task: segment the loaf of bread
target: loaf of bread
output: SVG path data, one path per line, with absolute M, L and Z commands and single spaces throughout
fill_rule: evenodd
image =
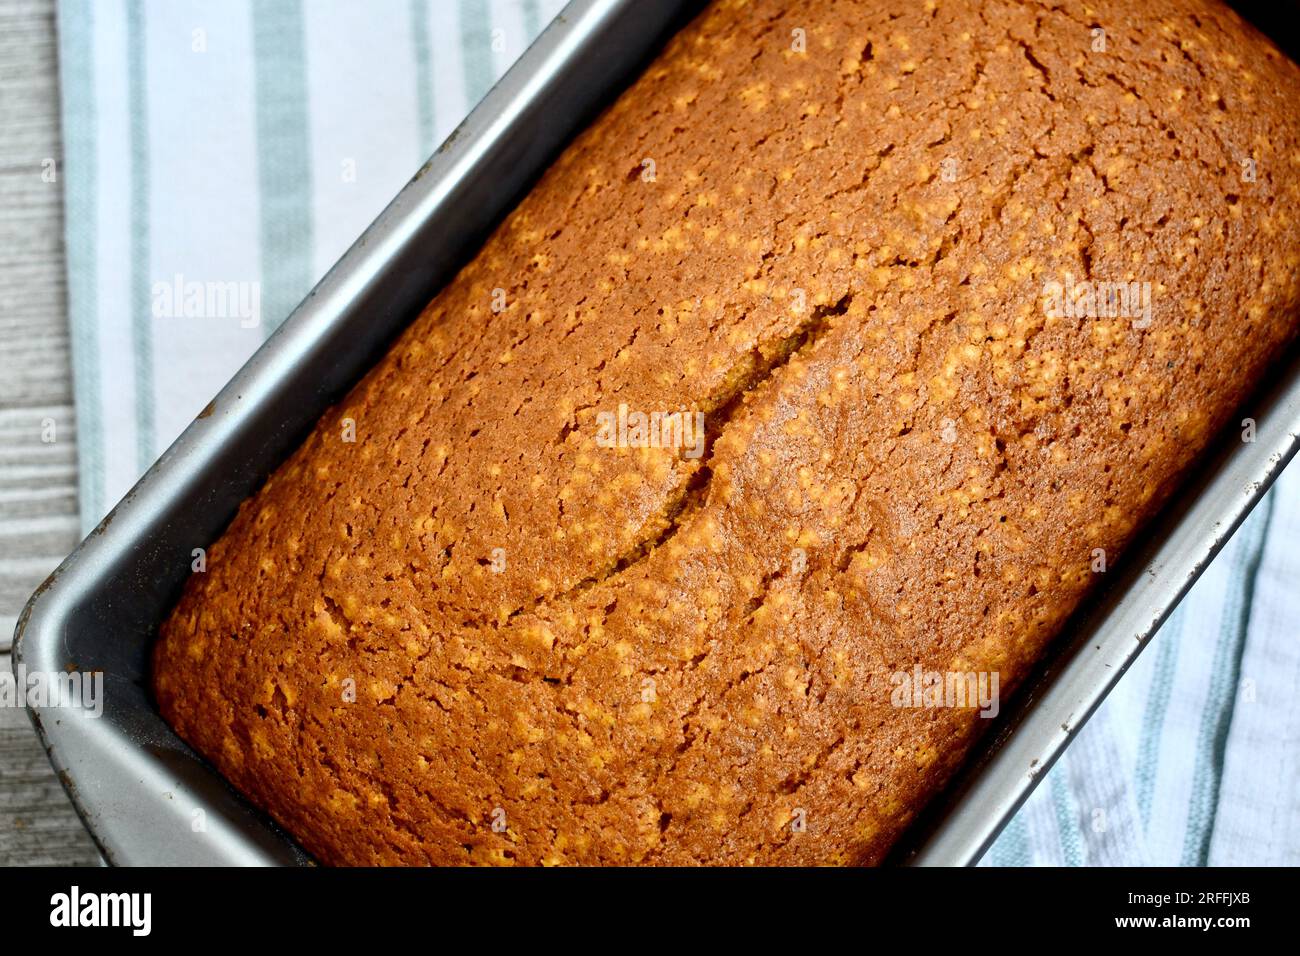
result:
M 1094 0 L 1088 5 L 985 0 L 720 1 L 705 11 L 569 149 L 383 359 L 240 511 L 162 629 L 153 664 L 158 706 L 179 734 L 325 864 L 809 864 L 878 862 L 959 763 L 997 708 L 1290 340 L 1300 305 L 1300 70 L 1226 7 L 1210 0 Z

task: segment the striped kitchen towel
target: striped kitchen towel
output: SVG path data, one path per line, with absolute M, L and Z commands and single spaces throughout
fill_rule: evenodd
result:
M 70 312 L 74 353 L 83 527 L 91 528 L 297 303 L 563 4 L 556 0 L 59 0 Z M 1300 685 L 1300 644 L 1292 635 L 1300 604 L 1291 585 L 1300 570 L 1300 472 L 1293 468 L 1237 535 L 985 858 L 994 864 L 1300 863 L 1300 714 L 1292 688 Z
M 81 515 L 87 531 L 105 514 L 368 225 L 561 7 L 559 0 L 60 0 L 59 12 L 69 292 L 79 427 Z

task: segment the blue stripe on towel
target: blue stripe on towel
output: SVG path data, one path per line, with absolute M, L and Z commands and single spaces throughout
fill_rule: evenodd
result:
M 1013 816 L 988 852 L 988 862 L 994 866 L 1009 866 L 1022 867 L 1031 865 L 1033 861 L 1030 846 L 1026 816 L 1022 811 Z
M 60 59 L 63 126 L 65 198 L 65 239 L 69 261 L 79 264 L 68 274 L 68 301 L 76 398 L 78 472 L 82 530 L 87 533 L 102 514 L 105 476 L 100 361 L 97 338 L 97 259 L 96 248 L 97 212 L 97 102 L 94 89 L 94 6 L 91 0 L 65 0 L 60 10 L 59 28 L 62 55 Z
M 1156 660 L 1143 718 L 1135 771 L 1136 797 L 1144 829 L 1149 824 L 1154 795 L 1163 725 L 1172 695 L 1174 677 L 1183 627 L 1184 605 L 1180 604 L 1166 621 L 1152 640 L 1156 642 Z
M 1185 866 L 1203 866 L 1207 864 L 1222 775 L 1228 732 L 1230 728 L 1256 581 L 1272 516 L 1275 497 L 1271 491 L 1237 533 L 1242 537 L 1239 553 L 1244 564 L 1233 577 L 1233 589 L 1223 610 L 1223 624 L 1211 667 L 1211 679 L 1202 713 L 1196 748 L 1195 766 L 1189 799 L 1187 826 L 1181 864 Z
M 146 43 L 143 0 L 130 0 L 127 17 L 129 138 L 130 160 L 130 225 L 131 259 L 130 299 L 135 393 L 137 471 L 143 473 L 155 460 L 155 406 L 153 364 L 153 330 L 150 234 L 150 168 L 147 70 L 145 65 Z
M 524 0 L 523 7 L 524 26 L 528 42 L 535 40 L 542 30 L 544 25 L 541 20 L 541 13 L 539 0 Z
M 1079 816 L 1067 783 L 1068 772 L 1066 764 L 1069 754 L 1064 753 L 1048 775 L 1048 783 L 1051 801 L 1056 820 L 1062 858 L 1067 866 L 1083 866 L 1082 840 L 1078 822 Z
M 466 100 L 471 107 L 479 102 L 492 86 L 495 78 L 495 71 L 491 46 L 492 30 L 487 0 L 461 0 L 461 24 L 462 58 Z
M 426 0 L 410 0 L 410 27 L 413 45 L 416 79 L 416 102 L 419 127 L 419 155 L 416 162 L 423 164 L 429 157 L 435 148 L 436 122 L 432 60 L 430 46 L 428 9 Z
M 309 137 L 304 15 L 301 0 L 252 4 L 256 95 L 256 121 L 261 233 L 261 271 L 264 335 L 273 332 L 310 290 L 313 274 L 313 239 L 311 142 Z

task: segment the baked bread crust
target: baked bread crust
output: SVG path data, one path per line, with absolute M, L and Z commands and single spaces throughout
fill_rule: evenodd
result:
M 1200 0 L 1096 0 L 1088 5 L 894 0 L 722 3 L 701 15 L 573 145 L 384 358 L 241 510 L 162 628 L 153 663 L 157 704 L 178 733 L 324 863 L 875 863 L 942 784 L 985 724 L 973 707 L 894 707 L 895 673 L 997 672 L 1003 695 L 1017 684 L 1095 580 L 1097 548 L 1113 561 L 1294 333 L 1300 295 L 1300 71 L 1224 6 Z M 706 440 L 698 458 L 674 448 L 602 447 L 600 414 L 630 411 L 703 411 Z M 1051 282 L 1150 283 L 1150 317 L 1076 315 L 1049 307 Z

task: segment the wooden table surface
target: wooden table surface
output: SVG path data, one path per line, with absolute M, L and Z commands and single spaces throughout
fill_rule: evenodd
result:
M 63 202 L 54 0 L 0 0 L 0 668 L 10 668 L 8 649 L 18 614 L 33 590 L 78 541 L 76 451 L 67 320 L 62 216 Z M 56 778 L 23 709 L 0 707 L 0 865 L 96 865 L 100 859 Z M 48 160 L 54 161 L 58 179 L 48 182 Z M 54 441 L 43 441 L 52 422 Z

